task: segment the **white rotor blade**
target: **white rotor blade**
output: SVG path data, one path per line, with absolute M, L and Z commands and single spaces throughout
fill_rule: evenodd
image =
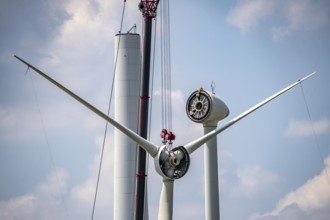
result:
M 292 84 L 280 91 L 261 102 L 244 112 L 228 122 L 228 123 L 223 126 L 218 128 L 199 138 L 189 143 L 184 146 L 188 152 L 190 154 L 217 135 L 242 119 L 256 110 L 269 102 L 284 93 L 310 77 L 316 73 L 317 72 L 314 72 L 309 75 L 303 78 Z
M 158 147 L 140 136 L 133 131 L 126 127 L 122 125 L 99 110 L 75 94 L 47 75 L 40 70 L 35 67 L 22 59 L 15 55 L 14 57 L 16 58 L 38 73 L 53 84 L 72 97 L 88 108 L 111 124 L 126 135 L 131 139 L 138 144 L 153 157 L 155 157 L 156 156 L 158 151 Z
M 163 179 L 163 185 L 161 193 L 160 202 L 159 207 L 158 220 L 172 220 L 173 210 L 173 196 L 174 180 Z

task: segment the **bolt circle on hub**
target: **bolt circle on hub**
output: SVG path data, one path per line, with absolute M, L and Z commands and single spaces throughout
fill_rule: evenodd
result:
M 200 89 L 200 90 L 195 91 L 188 99 L 186 106 L 186 110 L 188 117 L 192 120 L 196 122 L 200 122 L 201 121 L 207 117 L 211 109 L 211 98 L 208 93 Z

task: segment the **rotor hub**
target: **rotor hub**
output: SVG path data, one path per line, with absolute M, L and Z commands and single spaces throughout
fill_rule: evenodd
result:
M 162 176 L 167 179 L 178 179 L 184 176 L 188 170 L 189 168 L 190 163 L 190 159 L 189 155 L 187 151 L 183 146 L 177 147 L 171 150 L 169 150 L 164 144 L 160 150 L 158 156 L 155 160 L 156 169 L 158 173 Z

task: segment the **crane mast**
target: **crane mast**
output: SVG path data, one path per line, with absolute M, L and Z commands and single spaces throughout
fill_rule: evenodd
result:
M 138 127 L 138 134 L 142 137 L 146 139 L 148 138 L 148 127 L 149 105 L 150 96 L 149 92 L 150 84 L 150 69 L 151 51 L 152 29 L 152 20 L 156 17 L 156 13 L 159 0 L 141 0 L 139 7 L 140 10 L 144 19 L 144 26 L 142 56 L 142 66 L 141 85 L 139 110 Z M 136 207 L 135 220 L 143 220 L 145 215 L 145 201 L 146 169 L 146 151 L 139 145 L 138 152 L 137 166 L 136 181 Z

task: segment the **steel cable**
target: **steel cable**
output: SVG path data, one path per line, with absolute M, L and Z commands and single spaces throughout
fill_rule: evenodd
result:
M 103 141 L 101 154 L 98 172 L 96 187 L 94 196 L 93 207 L 92 211 L 91 220 L 95 219 L 94 218 L 95 209 L 97 196 L 99 184 L 100 177 L 101 175 L 101 171 L 103 159 L 105 144 L 106 140 L 106 136 L 108 128 L 108 123 L 107 121 L 105 125 L 104 136 Z M 115 74 L 117 66 L 117 61 L 119 49 L 117 49 L 117 53 L 116 53 L 114 69 L 113 74 L 112 83 L 109 98 L 109 102 L 108 107 L 107 114 L 109 117 L 111 107 L 113 90 L 115 78 Z M 126 2 L 126 0 L 124 0 L 123 8 L 122 13 L 121 20 L 120 29 L 119 33 L 123 32 L 122 31 L 123 22 L 124 18 Z M 120 34 L 119 36 L 117 48 L 119 48 L 121 36 Z
M 171 71 L 171 53 L 170 30 L 170 6 L 168 0 L 163 0 L 161 6 L 161 25 L 160 29 L 161 59 L 161 89 L 162 111 L 162 127 L 168 131 L 172 131 L 172 104 Z
M 51 159 L 51 165 L 52 169 L 54 169 L 56 181 L 60 189 L 61 188 L 63 187 L 63 183 L 60 178 L 58 174 L 57 169 L 55 166 L 55 162 L 53 152 L 52 152 L 48 136 L 45 124 L 38 97 L 36 88 L 32 75 L 29 71 L 29 67 L 28 66 L 26 73 L 27 74 L 29 74 L 31 82 L 33 89 L 34 96 L 40 118 L 41 125 L 42 127 L 43 133 L 47 147 L 50 159 Z M 66 207 L 62 194 L 61 197 L 61 201 L 64 207 L 65 211 L 66 219 L 70 219 L 69 216 L 67 208 L 67 205 Z
M 303 87 L 302 83 L 300 83 L 301 90 L 303 97 L 306 109 L 309 119 L 311 128 L 313 133 L 314 139 L 316 146 L 317 149 L 320 157 L 323 162 L 324 158 L 323 160 L 324 157 L 323 154 L 321 150 L 320 146 L 316 133 L 311 116 L 310 112 L 306 98 Z M 330 176 L 328 170 L 329 169 L 325 169 L 325 171 L 328 183 L 330 186 Z

